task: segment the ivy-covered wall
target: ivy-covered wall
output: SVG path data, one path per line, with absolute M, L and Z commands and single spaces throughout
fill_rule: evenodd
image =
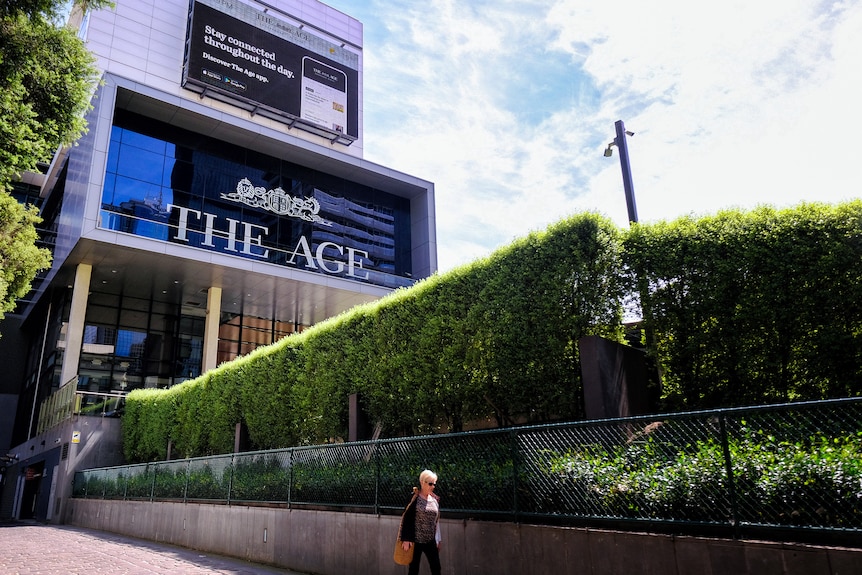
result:
M 808 204 L 785 210 L 726 211 L 712 216 L 633 226 L 623 231 L 594 213 L 577 215 L 521 239 L 487 257 L 345 313 L 168 390 L 136 390 L 129 395 L 123 422 L 125 454 L 130 461 L 164 459 L 169 439 L 180 456 L 231 452 L 236 422 L 245 423 L 253 449 L 262 449 L 322 442 L 347 436 L 349 394 L 359 393 L 371 421 L 383 423 L 386 436 L 461 430 L 467 422 L 486 421 L 494 425 L 583 418 L 582 391 L 576 341 L 589 334 L 624 341 L 624 306 L 643 316 L 643 341 L 661 377 L 662 410 L 691 409 L 858 395 L 862 368 L 862 201 L 833 206 Z

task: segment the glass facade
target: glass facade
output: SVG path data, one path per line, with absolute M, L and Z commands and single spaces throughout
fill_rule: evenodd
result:
M 411 239 L 409 200 L 337 177 L 148 119 L 117 109 L 112 132 L 102 202 L 100 227 L 316 272 L 338 275 L 389 287 L 412 284 Z
M 124 391 L 144 387 L 167 387 L 201 374 L 204 327 L 203 314 L 194 315 L 180 306 L 153 298 L 143 299 L 93 291 L 90 296 L 85 322 L 78 383 L 78 390 L 96 392 Z
M 219 328 L 219 336 L 217 358 L 218 365 L 254 351 L 258 347 L 270 344 L 286 336 L 304 329 L 301 325 L 239 314 L 232 316 L 226 314 Z

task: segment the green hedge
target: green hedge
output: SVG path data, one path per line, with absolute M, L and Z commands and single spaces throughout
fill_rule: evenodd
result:
M 169 440 L 180 457 L 231 452 L 236 423 L 246 424 L 253 450 L 327 442 L 347 435 L 349 394 L 359 393 L 371 421 L 383 423 L 387 437 L 461 430 L 466 423 L 480 421 L 496 425 L 584 418 L 577 341 L 592 334 L 623 342 L 623 309 L 630 304 L 643 316 L 643 342 L 661 380 L 661 412 L 859 395 L 862 372 L 862 201 L 836 205 L 806 204 L 787 210 L 726 211 L 712 216 L 616 228 L 608 219 L 592 214 L 577 215 L 521 239 L 483 259 L 400 290 L 372 304 L 363 305 L 166 391 L 136 390 L 129 395 L 124 420 L 124 449 L 130 462 L 164 459 Z
M 632 228 L 624 238 L 623 256 L 632 281 L 639 283 L 650 350 L 661 369 L 665 411 L 760 404 L 854 396 L 862 391 L 862 204 L 856 201 L 838 205 L 806 204 L 783 210 L 764 207 L 749 212 L 725 211 L 710 217 L 686 217 L 670 222 Z
M 323 442 L 347 436 L 349 394 L 360 393 L 371 420 L 383 422 L 388 436 L 462 429 L 466 421 L 489 420 L 499 425 L 583 417 L 577 340 L 586 335 L 600 335 L 620 342 L 623 337 L 621 300 L 625 288 L 620 271 L 620 233 L 609 220 L 594 214 L 573 217 L 519 240 L 484 259 L 444 274 L 436 275 L 371 304 L 363 305 L 167 390 L 136 390 L 129 394 L 124 421 L 124 449 L 129 461 L 163 460 L 170 440 L 177 456 L 193 456 L 231 452 L 236 422 L 245 423 L 253 449 L 264 449 Z

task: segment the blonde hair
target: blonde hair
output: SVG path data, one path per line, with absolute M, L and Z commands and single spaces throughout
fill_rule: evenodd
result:
M 420 480 L 420 484 L 424 482 L 428 482 L 430 480 L 436 482 L 437 474 L 427 469 L 420 473 L 419 480 Z

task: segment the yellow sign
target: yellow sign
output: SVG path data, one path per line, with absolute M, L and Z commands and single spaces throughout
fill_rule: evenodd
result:
M 73 431 L 72 434 L 72 443 L 80 443 L 80 435 L 81 435 L 80 431 Z

